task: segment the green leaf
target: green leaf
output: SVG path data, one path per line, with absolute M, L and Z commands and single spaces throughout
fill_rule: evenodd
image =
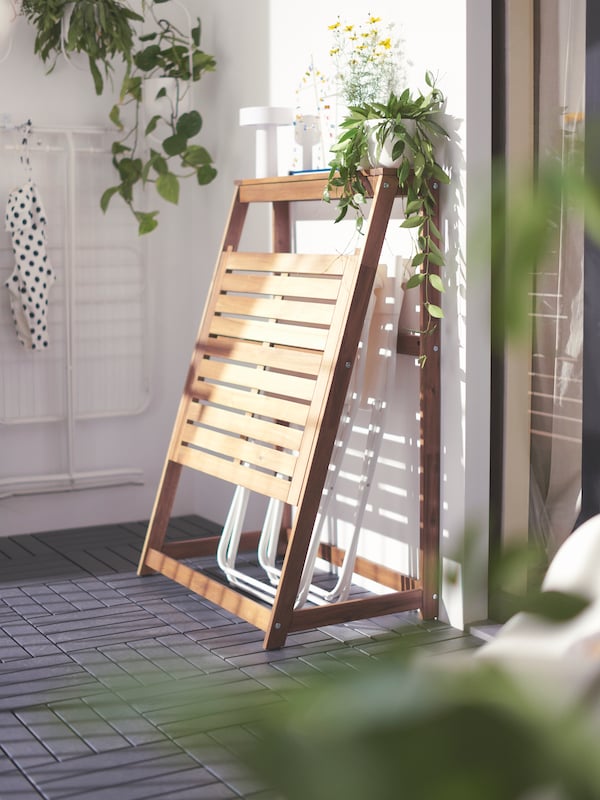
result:
M 423 172 L 425 165 L 425 159 L 422 152 L 416 152 L 414 159 L 414 172 L 416 176 L 420 176 Z
M 153 153 L 150 161 L 151 165 L 158 175 L 164 175 L 169 171 L 167 162 L 162 156 L 157 153 Z
M 182 163 L 187 166 L 195 167 L 213 162 L 209 152 L 204 147 L 196 145 L 189 145 L 182 155 Z
M 97 95 L 101 95 L 103 90 L 103 80 L 100 72 L 93 58 L 90 56 L 88 60 L 89 64 L 90 71 L 94 82 L 95 90 Z
M 119 106 L 115 104 L 112 108 L 109 114 L 109 119 L 119 130 L 123 130 L 123 126 L 124 127 L 120 118 L 120 110 Z
M 112 146 L 111 151 L 113 155 L 118 155 L 125 152 L 130 152 L 131 148 L 125 145 L 120 142 L 113 142 Z
M 411 215 L 416 213 L 420 211 L 423 205 L 422 199 L 417 199 L 411 201 L 407 203 L 405 211 L 406 215 Z
M 157 44 L 151 44 L 143 50 L 135 54 L 134 59 L 133 59 L 136 66 L 141 70 L 145 72 L 151 71 L 159 66 L 160 60 L 161 47 Z
M 417 273 L 412 275 L 406 283 L 406 289 L 414 288 L 421 285 L 425 278 L 425 273 Z
M 158 214 L 157 210 L 152 212 L 136 212 L 135 215 L 139 223 L 138 230 L 139 235 L 143 235 L 151 232 L 158 226 L 158 222 L 155 218 Z
M 196 169 L 197 181 L 199 185 L 205 185 L 213 181 L 217 174 L 217 170 L 213 166 L 209 164 L 204 164 Z
M 444 261 L 442 257 L 436 253 L 432 252 L 428 252 L 428 258 L 429 262 L 439 267 L 444 266 Z
M 435 273 L 429 273 L 429 282 L 434 289 L 441 293 L 445 291 L 445 286 L 444 288 L 443 282 L 440 276 Z
M 441 252 L 435 243 L 429 237 L 428 242 L 428 248 L 429 252 L 434 254 L 441 258 L 443 258 L 443 256 Z
M 166 138 L 162 144 L 164 151 L 170 156 L 182 154 L 187 146 L 187 138 L 179 134 L 175 134 Z
M 121 101 L 123 101 L 128 93 L 132 98 L 139 102 L 142 96 L 142 83 L 140 77 L 136 77 L 126 76 L 122 83 L 120 94 Z
M 191 138 L 198 134 L 202 127 L 202 119 L 200 114 L 196 111 L 191 111 L 181 115 L 177 121 L 176 126 L 176 130 L 177 134 L 183 136 L 187 139 Z
M 105 190 L 102 195 L 100 201 L 100 206 L 104 214 L 107 210 L 108 206 L 111 199 L 119 190 L 119 186 L 114 186 Z
M 439 230 L 431 218 L 429 218 L 428 222 L 430 235 L 436 237 L 437 239 L 441 239 L 441 234 Z
M 407 179 L 410 173 L 410 163 L 407 159 L 402 162 L 399 169 L 398 173 L 398 177 L 400 186 L 403 186 Z
M 200 18 L 197 18 L 197 25 L 191 30 L 191 34 L 192 40 L 196 48 L 200 46 L 201 32 L 201 23 Z
M 116 165 L 118 171 L 122 181 L 132 183 L 138 180 L 141 174 L 142 168 L 142 163 L 141 159 L 123 158 Z
M 177 205 L 179 198 L 179 179 L 172 173 L 168 172 L 158 176 L 156 183 L 156 188 L 160 196 L 167 201 Z
M 425 306 L 430 316 L 436 318 L 440 319 L 444 317 L 443 310 L 439 306 L 432 303 L 426 302 Z
M 159 120 L 161 119 L 161 115 L 154 115 L 151 119 L 146 127 L 145 132 L 146 136 L 152 133 L 156 128 Z
M 436 164 L 432 164 L 430 168 L 432 176 L 438 180 L 442 183 L 447 184 L 449 183 L 450 179 L 447 173 L 440 167 Z
M 422 226 L 424 222 L 424 218 L 420 216 L 414 216 L 406 219 L 402 221 L 400 227 L 405 228 L 416 228 Z

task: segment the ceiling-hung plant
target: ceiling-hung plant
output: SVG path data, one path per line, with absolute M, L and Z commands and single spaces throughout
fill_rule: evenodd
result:
M 143 21 L 143 16 L 118 0 L 31 0 L 22 0 L 21 12 L 37 30 L 33 50 L 46 63 L 50 63 L 49 71 L 53 70 L 59 56 L 63 55 L 67 58 L 78 53 L 86 54 L 97 94 L 102 94 L 104 87 L 104 80 L 112 75 L 115 59 L 130 62 L 135 48 L 136 34 L 132 24 Z
M 156 228 L 158 211 L 142 211 L 134 208 L 134 190 L 137 184 L 144 186 L 153 183 L 159 195 L 166 201 L 177 204 L 179 199 L 180 179 L 192 177 L 202 186 L 211 182 L 217 175 L 207 148 L 194 141 L 202 129 L 203 119 L 197 110 L 184 110 L 183 104 L 193 83 L 201 79 L 204 73 L 215 69 L 216 63 L 213 57 L 200 49 L 201 26 L 199 18 L 187 37 L 167 19 L 157 17 L 152 6 L 156 29 L 138 37 L 138 47 L 124 77 L 118 102 L 110 112 L 110 118 L 122 135 L 112 144 L 113 162 L 119 176 L 119 183 L 107 189 L 100 200 L 104 211 L 116 193 L 126 202 L 138 220 L 140 233 L 146 233 Z M 163 103 L 152 103 L 156 111 L 140 131 L 140 126 L 145 117 L 143 103 L 145 98 Z M 161 82 L 157 92 L 155 78 L 168 79 L 169 85 Z
M 161 12 L 172 0 L 141 0 L 136 11 L 124 0 L 23 0 L 22 12 L 37 29 L 34 50 L 52 69 L 61 53 L 68 58 L 75 53 L 86 54 L 96 93 L 100 94 L 106 89 L 106 79 L 112 80 L 116 61 L 120 60 L 123 73 L 118 98 L 110 113 L 110 120 L 120 133 L 112 148 L 113 163 L 119 180 L 103 192 L 100 205 L 105 212 L 113 196 L 120 196 L 135 216 L 140 234 L 148 233 L 158 226 L 158 210 L 147 211 L 138 208 L 136 190 L 153 183 L 158 194 L 166 201 L 178 204 L 180 179 L 192 177 L 200 186 L 210 183 L 217 174 L 209 152 L 195 140 L 202 128 L 203 120 L 198 110 L 184 108 L 183 101 L 190 98 L 192 85 L 206 73 L 215 70 L 216 60 L 200 48 L 201 25 L 199 19 L 184 32 Z M 155 101 L 154 110 L 148 120 L 144 107 L 145 98 Z M 155 78 L 165 79 L 157 90 Z

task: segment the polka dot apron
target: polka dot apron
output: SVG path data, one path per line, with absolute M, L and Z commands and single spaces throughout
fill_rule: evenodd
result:
M 56 278 L 46 252 L 46 236 L 45 232 L 46 220 L 38 189 L 30 177 L 24 185 L 9 194 L 6 211 L 6 230 L 10 233 L 15 261 L 13 272 L 5 284 L 10 294 L 11 309 L 18 340 L 28 349 L 36 350 L 46 348 L 48 344 L 47 312 L 49 291 Z

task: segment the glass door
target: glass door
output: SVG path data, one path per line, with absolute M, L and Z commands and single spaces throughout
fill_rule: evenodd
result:
M 541 546 L 548 562 L 562 541 L 570 534 L 577 520 L 581 483 L 582 355 L 583 330 L 583 231 L 563 202 L 554 246 L 528 280 L 531 314 L 528 335 L 515 341 L 508 340 L 494 358 L 492 416 L 492 478 L 491 493 L 492 557 L 533 542 Z M 503 161 L 508 204 L 527 180 L 532 183 L 550 160 L 572 165 L 580 158 L 583 147 L 586 37 L 586 0 L 494 0 L 496 30 L 494 62 L 495 155 Z M 495 587 L 490 597 L 490 617 L 503 620 L 513 606 L 509 599 L 525 591 L 528 577 L 523 572 L 507 586 Z M 492 292 L 503 292 L 502 261 Z
M 559 228 L 555 246 L 533 276 L 532 295 L 532 345 L 530 379 L 530 476 L 529 533 L 550 558 L 573 529 L 578 515 L 581 484 L 581 457 L 584 233 L 580 218 L 574 216 L 564 201 L 559 214 Z M 549 162 L 558 160 L 572 169 L 582 168 L 584 131 L 586 1 L 582 0 L 538 0 L 536 10 L 535 115 L 534 146 L 538 168 L 543 170 Z

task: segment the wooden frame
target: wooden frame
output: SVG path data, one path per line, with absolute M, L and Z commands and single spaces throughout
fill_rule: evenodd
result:
M 398 186 L 395 171 L 379 169 L 365 176 L 372 202 L 360 251 L 352 256 L 291 254 L 290 202 L 320 200 L 326 183 L 326 173 L 240 181 L 236 188 L 218 262 L 202 320 L 139 565 L 139 575 L 160 572 L 265 631 L 264 648 L 282 647 L 289 632 L 419 608 L 425 618 L 437 617 L 439 542 L 439 333 L 399 339 L 399 352 L 428 355 L 420 381 L 421 455 L 420 520 L 421 576 L 418 580 L 360 558 L 355 569 L 391 588 L 388 594 L 352 599 L 324 606 L 293 609 L 323 489 L 384 238 Z M 164 541 L 182 467 L 195 469 L 281 500 L 297 509 L 289 530 L 279 585 L 271 607 L 184 563 L 183 559 L 214 555 L 220 537 L 173 543 Z M 249 203 L 271 202 L 273 210 L 273 252 L 266 254 L 237 252 Z M 320 554 L 337 564 L 343 553 L 325 544 Z M 242 547 L 255 547 L 257 533 L 242 534 Z

